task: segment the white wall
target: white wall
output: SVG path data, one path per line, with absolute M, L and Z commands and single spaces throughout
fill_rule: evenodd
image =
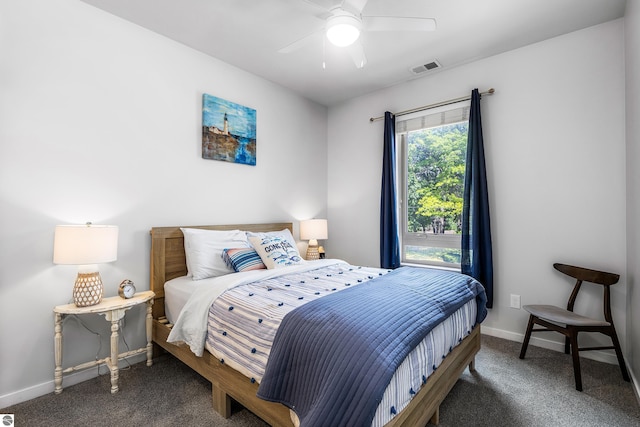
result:
M 368 118 L 467 94 L 474 88 L 496 87 L 496 94 L 482 100 L 493 225 L 496 299 L 483 331 L 519 340 L 526 323 L 525 311 L 508 308 L 510 293 L 522 295 L 523 303 L 564 302 L 570 285 L 550 267 L 553 261 L 572 262 L 623 273 L 613 295 L 614 319 L 627 354 L 640 354 L 639 320 L 640 292 L 631 292 L 640 275 L 637 259 L 640 232 L 633 219 L 639 215 L 638 172 L 630 168 L 625 176 L 624 57 L 627 61 L 627 117 L 637 117 L 639 88 L 630 71 L 639 69 L 637 47 L 638 3 L 629 1 L 626 34 L 619 20 L 442 72 L 365 96 L 327 110 L 275 85 L 74 0 L 6 0 L 0 3 L 0 274 L 0 408 L 53 390 L 53 306 L 69 301 L 76 269 L 51 264 L 54 225 L 91 221 L 120 225 L 119 258 L 115 263 L 100 266 L 108 295 L 115 295 L 117 283 L 125 277 L 135 281 L 139 289 L 148 289 L 149 227 L 163 225 L 279 221 L 329 215 L 330 239 L 325 242 L 329 256 L 343 258 L 357 264 L 378 265 L 378 227 L 382 122 L 369 123 Z M 201 96 L 204 92 L 255 108 L 258 113 L 258 166 L 252 167 L 200 159 Z M 65 365 L 95 358 L 98 340 L 72 321 L 68 321 Z M 131 347 L 143 344 L 140 310 L 129 314 L 125 334 Z M 638 125 L 627 119 L 627 164 L 639 161 Z M 102 333 L 102 354 L 108 352 L 108 328 L 102 318 L 87 318 L 88 325 Z M 579 308 L 595 314 L 601 308 L 593 292 L 588 291 Z M 629 201 L 625 231 L 625 196 Z M 65 386 L 84 377 L 65 379 Z
M 495 279 L 494 306 L 484 324 L 483 332 L 521 341 L 528 317 L 526 311 L 509 308 L 510 294 L 522 295 L 522 304 L 548 303 L 565 304 L 573 283 L 552 268 L 554 262 L 572 263 L 621 273 L 620 283 L 613 288 L 612 305 L 616 326 L 623 341 L 626 335 L 625 152 L 623 20 L 617 20 L 418 79 L 352 100 L 329 110 L 329 169 L 328 178 L 330 241 L 332 254 L 359 264 L 379 265 L 379 200 L 383 121 L 370 123 L 368 118 L 380 116 L 386 111 L 400 111 L 470 94 L 475 86 L 482 91 L 495 87 L 496 93 L 482 99 L 483 126 L 490 195 Z M 585 287 L 575 310 L 601 316 L 601 287 Z M 537 339 L 533 344 L 559 348 L 559 344 Z M 591 354 L 615 363 L 615 357 Z M 546 335 L 546 339 L 560 341 L 561 336 Z
M 640 0 L 628 0 L 625 15 L 625 55 L 626 77 L 626 125 L 627 165 L 627 278 L 628 288 L 627 311 L 627 339 L 630 344 L 628 361 L 632 366 L 633 379 L 640 397 L 640 331 L 640 226 L 638 222 L 640 215 L 640 155 L 640 122 L 638 118 L 640 114 L 640 82 L 637 78 L 640 74 Z
M 120 227 L 118 261 L 100 266 L 107 296 L 115 295 L 118 282 L 129 277 L 140 290 L 149 288 L 149 229 L 153 226 L 289 221 L 307 218 L 326 215 L 326 137 L 327 109 L 280 87 L 75 0 L 7 0 L 0 3 L 0 241 L 0 408 L 53 390 L 53 306 L 70 302 L 76 267 L 52 265 L 53 230 L 56 224 L 93 222 L 115 224 Z M 257 109 L 257 167 L 200 159 L 201 99 L 204 92 Z M 99 341 L 71 320 L 65 323 L 65 366 L 95 358 Z M 141 310 L 132 310 L 126 319 L 125 336 L 131 348 L 144 344 Z M 85 321 L 102 334 L 102 358 L 108 354 L 109 325 L 97 316 Z

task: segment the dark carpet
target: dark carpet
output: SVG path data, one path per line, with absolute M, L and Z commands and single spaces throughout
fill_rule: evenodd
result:
M 571 356 L 530 345 L 525 361 L 518 358 L 520 343 L 482 335 L 482 349 L 476 359 L 476 373 L 465 372 L 444 401 L 440 410 L 440 425 L 444 427 L 473 426 L 640 426 L 640 407 L 631 384 L 623 381 L 618 366 L 581 358 L 584 392 L 575 391 Z M 0 410 L 3 413 L 13 413 L 16 426 L 264 426 L 267 425 L 241 406 L 236 405 L 232 416 L 225 420 L 212 410 L 210 383 L 171 356 L 165 355 L 156 359 L 152 368 L 140 363 L 120 372 L 119 384 L 120 392 L 110 395 L 110 378 L 103 366 L 100 377 L 66 388 L 60 395 L 51 394 Z

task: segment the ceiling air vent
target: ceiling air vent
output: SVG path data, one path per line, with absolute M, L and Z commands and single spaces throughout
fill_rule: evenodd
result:
M 410 70 L 413 74 L 418 75 L 422 74 L 429 71 L 440 68 L 441 66 L 438 61 L 434 60 L 425 64 L 423 64 L 416 66 L 410 68 Z

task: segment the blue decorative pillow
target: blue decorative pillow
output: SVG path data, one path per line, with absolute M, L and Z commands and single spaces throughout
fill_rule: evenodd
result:
M 261 269 L 267 269 L 258 253 L 252 248 L 232 248 L 230 249 L 224 249 L 222 253 L 222 258 L 228 266 L 237 272 Z
M 279 268 L 304 262 L 299 253 L 296 245 L 290 241 L 287 237 L 275 234 L 265 234 L 261 236 L 249 236 L 249 241 L 260 257 L 265 266 L 269 269 Z

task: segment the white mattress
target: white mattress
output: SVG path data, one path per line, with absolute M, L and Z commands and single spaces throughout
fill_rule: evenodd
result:
M 203 281 L 195 281 L 189 276 L 180 276 L 182 277 L 175 278 L 165 283 L 164 287 L 165 297 L 165 316 L 170 323 L 174 324 L 187 301 L 191 295 L 195 290 Z

